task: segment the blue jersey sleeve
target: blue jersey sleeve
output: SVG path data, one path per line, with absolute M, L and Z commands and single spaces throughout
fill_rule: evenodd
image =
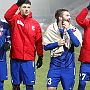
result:
M 75 47 L 77 47 L 81 44 L 80 43 L 77 37 L 73 34 L 72 29 L 70 29 L 66 31 L 68 32 L 68 33 L 72 42 Z
M 54 49 L 54 48 L 58 47 L 58 42 L 54 42 L 56 43 L 47 44 L 49 45 L 44 45 L 44 49 L 45 51 Z
M 2 22 L 3 26 L 3 29 L 9 29 L 10 28 L 8 23 L 6 22 Z
M 4 22 L 3 23 L 3 29 L 7 30 L 5 32 L 6 39 L 6 42 L 10 42 L 10 28 L 8 23 Z

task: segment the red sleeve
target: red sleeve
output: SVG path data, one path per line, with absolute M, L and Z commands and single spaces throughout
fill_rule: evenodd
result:
M 42 35 L 41 28 L 39 24 L 40 23 L 37 23 L 36 32 L 36 49 L 38 56 L 43 56 L 43 48 L 42 39 Z
M 5 21 L 11 22 L 13 18 L 13 17 L 18 9 L 18 6 L 15 4 L 11 6 L 6 12 L 4 16 L 4 18 L 7 20 Z
M 89 19 L 86 18 L 86 17 L 88 13 L 88 11 L 85 7 L 79 14 L 76 18 L 76 22 L 82 27 L 85 28 L 89 25 Z

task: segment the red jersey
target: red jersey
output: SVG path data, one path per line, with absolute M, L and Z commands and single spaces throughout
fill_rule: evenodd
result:
M 80 53 L 79 60 L 82 62 L 90 63 L 90 18 L 86 18 L 86 17 L 88 13 L 88 11 L 85 7 L 76 18 L 77 23 L 83 28 L 84 28 L 84 34 L 83 41 Z
M 15 14 L 18 9 L 18 7 L 15 3 L 5 14 L 5 16 L 4 16 L 6 20 L 7 20 L 11 27 L 10 34 L 11 32 L 11 46 L 10 57 L 15 59 L 28 60 L 33 60 L 34 62 L 35 58 L 35 54 L 37 50 L 38 57 L 39 56 L 43 56 L 43 51 L 42 38 L 42 34 L 41 29 L 39 24 L 36 20 L 32 18 L 32 13 L 25 18 L 22 17 L 21 13 Z

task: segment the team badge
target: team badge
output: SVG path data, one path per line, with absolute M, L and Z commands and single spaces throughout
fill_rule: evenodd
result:
M 35 26 L 32 26 L 32 30 L 34 31 L 35 30 Z
M 75 32 L 76 30 L 77 29 L 72 29 L 72 32 Z

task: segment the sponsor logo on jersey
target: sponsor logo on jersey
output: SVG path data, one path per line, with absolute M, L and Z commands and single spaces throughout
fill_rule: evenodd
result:
M 23 22 L 21 20 L 17 20 L 17 24 L 21 24 L 19 25 L 24 26 Z

